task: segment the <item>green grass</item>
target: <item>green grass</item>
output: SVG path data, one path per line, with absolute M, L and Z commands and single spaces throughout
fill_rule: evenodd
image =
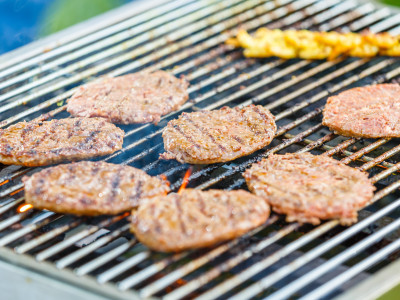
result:
M 83 21 L 121 5 L 126 1 L 120 0 L 55 0 L 44 13 L 40 27 L 40 36 L 45 36 L 56 32 Z
M 400 6 L 400 0 L 382 0 L 378 2 L 382 2 L 380 3 L 385 4 L 396 6 Z

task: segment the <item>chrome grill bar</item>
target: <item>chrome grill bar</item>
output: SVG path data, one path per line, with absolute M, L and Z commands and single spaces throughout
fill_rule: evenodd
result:
M 378 240 L 382 238 L 387 234 L 400 227 L 400 218 L 382 229 L 376 233 L 372 235 L 360 242 L 356 245 L 346 250 L 325 264 L 314 270 L 310 273 L 298 280 L 285 287 L 285 292 L 281 291 L 275 294 L 268 297 L 270 299 L 280 299 L 284 298 L 300 288 L 306 282 L 311 282 L 314 278 L 314 280 L 325 271 L 336 266 L 336 264 L 342 262 L 355 255 L 359 251 L 360 251 L 366 247 L 371 245 Z M 243 299 L 239 294 L 236 299 Z M 256 293 L 251 293 L 254 295 Z
M 175 19 L 183 16 L 188 17 L 187 13 L 191 13 L 196 10 L 202 8 L 204 9 L 205 3 L 198 2 L 194 2 L 186 6 L 179 7 L 179 1 L 171 3 L 167 8 L 169 12 L 161 15 L 156 12 L 161 8 L 155 9 L 153 13 L 159 16 L 154 20 L 148 21 L 146 15 L 139 15 L 138 18 L 131 18 L 126 21 L 105 29 L 102 33 L 100 37 L 107 37 L 92 44 L 88 44 L 84 49 L 75 50 L 83 45 L 81 40 L 74 48 L 74 43 L 67 44 L 68 48 L 76 51 L 60 57 L 44 65 L 23 73 L 10 79 L 0 83 L 0 90 L 9 86 L 28 79 L 39 74 L 57 67 L 65 63 L 75 60 L 80 57 L 125 40 L 130 38 L 137 32 L 144 32 L 140 35 L 141 39 L 135 37 L 136 44 L 146 41 L 145 37 L 149 35 L 148 31 L 164 23 L 170 22 Z M 54 51 L 47 52 L 36 58 L 31 62 L 25 62 L 17 67 L 22 70 L 30 64 L 33 65 L 45 60 L 66 52 L 63 48 L 66 47 L 61 47 Z M 95 41 L 98 35 L 90 35 L 88 42 Z M 108 37 L 106 36 L 111 33 L 118 32 L 121 28 L 126 30 Z M 6 70 L 8 74 L 14 70 L 10 68 Z M 1 72 L 0 77 L 8 75 Z M 182 23 L 182 19 L 179 19 L 180 23 Z M 154 32 L 150 34 L 154 37 Z M 24 90 L 28 89 L 26 85 Z M 173 24 L 169 23 L 170 27 Z M 167 28 L 162 29 L 167 31 Z
M 90 25 L 86 23 L 76 31 L 68 32 L 69 35 L 63 35 L 61 39 L 52 41 L 38 47 L 34 48 L 29 51 L 22 51 L 11 58 L 6 55 L 7 59 L 1 59 L 0 69 L 6 69 L 0 73 L 0 77 L 5 77 L 15 72 L 21 71 L 30 66 L 35 65 L 56 56 L 73 50 L 84 45 L 105 37 L 113 33 L 144 21 L 148 19 L 148 14 L 138 14 L 146 11 L 146 13 L 155 14 L 162 13 L 166 10 L 174 9 L 178 3 L 184 3 L 188 1 L 176 1 L 165 4 L 160 3 L 169 1 L 167 0 L 160 0 L 158 12 L 154 10 L 146 10 L 152 6 L 147 4 L 143 0 L 139 7 L 135 4 L 114 11 L 109 15 L 113 18 L 108 17 L 103 20 Z M 129 18 L 126 22 L 122 20 Z M 18 65 L 11 67 L 17 63 Z
M 22 98 L 5 105 L 0 108 L 0 113 L 13 108 L 22 104 L 27 103 L 40 96 L 51 92 L 73 83 L 80 81 L 93 75 L 99 73 L 116 65 L 129 61 L 134 57 L 140 56 L 148 51 L 154 50 L 165 45 L 169 41 L 174 41 L 187 35 L 196 30 L 203 29 L 216 22 L 216 18 L 225 16 L 222 11 L 222 16 L 217 13 L 214 18 L 210 17 L 209 20 L 201 21 L 187 27 L 183 30 L 175 31 L 173 35 L 155 41 L 145 47 L 139 48 L 111 59 L 106 63 L 87 69 L 79 74 L 50 86 L 51 87 L 43 88 L 38 92 Z M 225 30 L 241 21 L 251 18 L 255 16 L 255 12 L 260 13 L 268 12 L 273 6 L 267 4 L 261 7 L 261 11 L 254 10 L 248 11 L 226 21 L 213 26 L 205 32 L 203 31 L 195 35 L 191 35 L 187 38 L 174 44 L 170 45 L 158 50 L 156 57 L 152 55 L 139 59 L 128 65 L 130 70 L 134 69 L 133 65 L 137 67 L 152 61 L 158 57 L 162 57 L 164 55 L 168 55 L 178 49 L 183 48 L 203 39 L 209 34 L 218 33 L 222 30 Z M 209 47 L 213 45 L 220 44 L 223 40 L 224 36 L 220 36 L 214 39 L 211 39 L 207 42 L 213 41 L 212 45 L 206 45 Z M 60 70 L 60 72 L 71 72 L 82 65 L 78 64 Z M 120 71 L 114 71 L 108 75 L 113 76 L 121 74 Z M 0 101 L 4 100 L 10 96 L 4 95 L 0 97 Z M 237 11 L 233 10 L 232 13 L 239 12 L 244 8 L 240 6 Z M 244 3 L 251 3 L 244 6 L 249 6 L 257 0 L 252 1 L 247 1 Z M 72 89 L 66 97 L 68 97 L 76 90 Z M 52 73 L 50 76 L 54 77 L 56 73 Z M 154 69 L 159 66 L 153 65 Z M 80 63 L 85 67 L 85 63 Z M 93 60 L 93 55 L 90 59 Z M 313 2 L 311 0 L 306 1 Z M 228 11 L 227 16 L 230 11 Z
M 133 147 L 147 140 L 147 137 L 146 139 L 142 139 L 130 145 L 122 151 L 122 152 Z M 150 126 L 148 125 L 143 126 L 143 127 L 126 133 L 126 136 L 128 136 L 135 133 L 140 129 L 146 128 Z M 199 100 L 196 99 L 192 102 L 197 103 L 203 100 L 205 95 L 204 94 L 202 98 L 201 96 Z M 260 71 L 256 70 L 257 73 L 252 74 L 250 75 L 255 76 L 261 71 L 266 71 L 262 69 L 264 68 L 259 68 L 261 69 Z M 117 155 L 121 153 L 121 152 L 118 152 L 112 156 L 110 156 L 106 159 L 110 159 Z M 214 92 L 213 90 L 211 95 L 206 95 L 209 97 L 215 95 L 215 90 Z M 156 132 L 155 131 L 154 135 L 161 133 L 161 130 L 160 130 Z M 241 96 L 240 92 L 239 94 L 235 94 L 237 98 L 238 97 Z M 188 106 L 184 106 L 180 111 L 184 110 Z M 35 109 L 41 109 L 41 107 L 37 106 L 36 105 Z M 303 65 L 301 64 L 300 64 L 296 67 L 300 67 Z M 359 13 L 361 14 L 366 11 L 364 11 L 364 10 Z M 228 85 L 227 88 L 232 86 L 233 85 Z M 236 85 L 240 82 L 235 82 Z M 282 73 L 283 76 L 286 73 Z M 267 82 L 263 82 L 264 85 Z M 332 13 L 329 14 L 332 16 Z M 239 81 L 242 82 L 242 81 L 243 80 Z
M 320 102 L 333 93 L 355 85 L 364 85 L 366 79 L 374 83 L 389 81 L 400 76 L 400 65 L 396 59 L 338 59 L 328 62 L 288 61 L 269 59 L 264 63 L 243 59 L 239 51 L 226 46 L 216 47 L 235 33 L 239 24 L 250 31 L 265 25 L 278 28 L 296 27 L 329 30 L 340 28 L 359 32 L 367 27 L 376 32 L 390 30 L 394 35 L 400 32 L 399 17 L 387 9 L 376 10 L 372 4 L 359 5 L 357 1 L 342 1 L 291 0 L 266 2 L 237 0 L 234 4 L 200 1 L 195 2 L 173 1 L 151 10 L 154 14 L 151 20 L 140 14 L 70 43 L 27 60 L 25 67 L 32 67 L 25 73 L 19 73 L 24 63 L 2 71 L 16 74 L 1 83 L 3 88 L 11 89 L 1 96 L 5 104 L 0 109 L 0 116 L 6 116 L 2 127 L 26 117 L 33 119 L 38 112 L 48 113 L 45 118 L 65 115 L 65 105 L 59 107 L 55 104 L 69 97 L 76 89 L 70 85 L 81 83 L 86 79 L 105 73 L 114 76 L 142 69 L 170 68 L 175 75 L 185 74 L 192 83 L 190 90 L 191 100 L 178 111 L 163 117 L 164 122 L 176 117 L 182 112 L 217 108 L 223 105 L 261 104 L 274 111 L 279 127 L 274 144 L 239 163 L 210 165 L 200 168 L 189 177 L 198 189 L 222 185 L 227 189 L 243 188 L 246 182 L 237 176 L 252 163 L 275 152 L 295 151 L 300 152 L 310 151 L 340 157 L 345 164 L 357 164 L 360 169 L 374 172 L 373 180 L 380 183 L 393 179 L 378 190 L 372 202 L 373 206 L 387 196 L 395 197 L 400 184 L 396 176 L 400 166 L 397 162 L 400 146 L 392 146 L 393 140 L 380 139 L 373 142 L 351 138 L 341 139 L 336 135 L 325 131 L 319 120 L 323 107 Z M 14 213 L 16 206 L 22 202 L 20 177 L 33 170 L 21 168 L 0 177 L 0 196 L 6 198 L 0 202 L 0 257 L 6 257 L 8 248 L 25 259 L 40 261 L 30 267 L 54 274 L 64 280 L 120 298 L 161 296 L 167 299 L 193 298 L 210 299 L 221 297 L 243 284 L 233 297 L 239 298 L 258 294 L 325 253 L 362 232 L 371 225 L 398 209 L 399 199 L 381 206 L 363 220 L 328 239 L 323 237 L 339 227 L 337 221 L 329 221 L 295 238 L 290 237 L 303 227 L 296 223 L 281 225 L 283 221 L 273 214 L 267 223 L 239 239 L 208 249 L 159 257 L 144 247 L 128 234 L 127 215 L 92 220 L 88 225 L 86 219 L 78 218 L 64 225 L 56 224 L 66 220 L 66 216 L 32 211 L 20 214 Z M 175 163 L 164 164 L 155 158 L 163 149 L 160 137 L 162 126 L 147 125 L 133 126 L 127 133 L 123 150 L 104 158 L 108 161 L 140 166 L 144 170 L 154 173 L 162 173 L 171 179 L 171 188 L 176 189 L 182 184 L 181 175 L 189 166 Z M 325 295 L 336 289 L 346 279 L 351 278 L 382 260 L 400 246 L 395 241 L 377 251 L 367 259 L 341 273 L 335 280 L 330 280 L 305 296 Z M 270 296 L 290 295 L 352 257 L 352 252 L 345 250 L 312 270 L 313 277 L 301 276 Z M 367 249 L 399 226 L 398 221 L 393 221 L 364 238 L 349 249 Z M 285 239 L 291 239 L 290 243 L 261 259 L 257 256 L 263 254 L 274 245 L 281 245 Z M 119 238 L 126 240 L 102 254 L 101 249 Z M 152 42 L 141 44 L 150 35 L 144 31 L 153 27 L 156 33 Z M 316 239 L 323 239 L 321 244 L 303 252 L 302 248 L 314 243 Z M 23 82 L 35 73 L 40 79 L 30 85 Z M 266 275 L 261 274 L 268 268 L 281 264 L 279 270 Z M 301 255 L 290 263 L 281 261 L 300 251 Z M 30 234 L 49 226 L 52 230 L 29 237 Z M 49 60 L 42 69 L 35 64 L 44 58 Z M 52 70 L 59 62 L 68 64 L 64 69 Z M 160 25 L 176 16 L 176 20 L 162 29 Z M 175 12 L 159 13 L 165 7 L 176 8 Z M 186 22 L 191 24 L 184 30 L 173 30 Z M 125 38 L 130 44 L 124 50 L 121 42 Z M 131 53 L 141 56 L 136 60 L 131 62 Z M 175 43 L 171 44 L 164 43 L 168 36 Z M 79 243 L 92 238 L 86 247 Z M 247 282 L 259 274 L 254 284 Z M 248 264 L 239 271 L 231 272 L 244 264 Z M 38 103 L 38 99 L 45 96 L 49 98 Z M 74 57 L 80 61 L 69 64 Z M 77 53 L 67 53 L 74 49 Z
M 327 294 L 335 288 L 344 283 L 356 275 L 360 273 L 369 267 L 372 266 L 383 259 L 381 258 L 387 256 L 400 248 L 400 240 L 398 240 L 378 251 L 378 252 L 367 258 L 355 266 L 346 271 L 347 272 L 342 273 L 340 277 L 337 277 L 329 282 L 316 289 L 311 293 L 301 299 L 317 299 Z

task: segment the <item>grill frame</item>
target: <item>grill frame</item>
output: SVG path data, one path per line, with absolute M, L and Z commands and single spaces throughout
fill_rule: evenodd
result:
M 36 260 L 32 257 L 24 254 L 15 255 L 14 251 L 6 247 L 0 247 L 0 257 L 5 260 L 17 265 L 46 274 L 58 279 L 63 282 L 68 282 L 74 285 L 83 287 L 98 293 L 99 285 L 96 280 L 88 276 L 77 277 L 70 269 L 66 268 L 68 261 L 63 258 L 62 263 L 50 263 L 45 261 L 53 252 L 41 252 L 41 256 L 36 256 Z M 265 153 L 271 153 L 271 149 L 278 151 L 286 148 L 291 145 L 297 144 L 300 142 L 305 142 L 305 150 L 316 149 L 319 144 L 326 148 L 326 150 L 333 154 L 337 153 L 341 149 L 346 149 L 351 143 L 355 143 L 356 139 L 349 139 L 338 146 L 331 148 L 325 144 L 330 141 L 333 135 L 327 135 L 317 140 L 310 140 L 304 139 L 314 132 L 320 130 L 321 126 L 317 124 L 307 130 L 303 131 L 296 135 L 287 133 L 292 129 L 320 114 L 321 110 L 319 107 L 318 109 L 302 116 L 299 118 L 296 117 L 295 126 L 289 124 L 279 128 L 278 135 L 289 139 L 273 147 L 268 147 L 269 150 Z M 313 96 L 308 102 L 301 102 L 307 107 L 314 102 L 316 103 L 322 99 L 326 98 L 328 94 L 333 93 L 348 85 L 352 84 L 362 77 L 366 77 L 370 74 L 374 74 L 375 70 L 379 70 L 396 63 L 396 59 L 384 59 L 372 66 L 362 73 L 346 79 L 344 84 L 343 80 L 328 92 L 322 91 L 318 94 Z M 354 159 L 358 159 L 367 162 L 366 168 L 372 167 L 377 163 L 386 168 L 392 168 L 389 170 L 398 170 L 400 166 L 387 162 L 386 161 L 388 157 L 397 153 L 400 149 L 394 148 L 393 152 L 383 157 L 378 156 L 378 161 L 372 157 L 365 156 L 366 152 L 365 150 L 360 150 L 355 153 L 348 151 L 343 153 L 345 156 L 344 161 L 348 163 Z M 121 288 L 121 284 L 117 286 L 107 283 L 102 283 L 101 288 L 101 293 L 110 297 L 117 297 L 123 299 L 133 298 L 135 299 L 146 295 L 152 291 L 149 287 L 144 293 L 142 290 L 140 295 L 134 291 L 130 290 L 122 291 L 117 287 Z M 191 87 L 189 91 L 194 92 L 201 89 L 202 85 L 207 86 L 208 83 L 218 82 L 219 77 L 223 79 L 233 75 L 238 70 L 236 65 L 230 68 L 223 69 L 229 62 L 228 58 L 227 60 L 220 62 L 210 63 L 211 67 L 215 67 L 222 66 L 223 72 L 219 75 L 214 75 L 208 79 L 203 80 Z M 333 62 L 327 62 L 319 64 L 318 67 L 311 68 L 310 71 L 301 77 L 301 75 L 296 78 L 286 81 L 290 83 L 289 87 L 309 78 L 309 75 L 315 73 L 314 75 L 319 73 L 343 62 L 343 59 L 338 59 Z M 263 86 L 284 77 L 286 74 L 290 74 L 312 64 L 300 60 L 299 62 L 292 64 L 287 68 L 282 69 L 282 72 L 270 78 L 263 79 L 259 85 Z M 225 91 L 241 82 L 240 78 L 236 80 L 232 79 L 225 84 L 227 88 L 222 90 L 220 86 L 217 90 L 209 90 L 205 95 L 196 97 L 199 99 L 191 109 L 202 109 L 196 105 L 201 104 L 202 100 L 210 98 Z M 333 73 L 334 75 L 325 76 L 326 80 L 337 78 L 335 74 L 345 74 L 347 70 L 353 70 L 365 65 L 366 60 L 355 60 L 344 67 L 346 68 L 339 69 Z M 307 93 L 307 90 L 298 90 L 300 91 L 289 93 L 290 96 L 286 95 L 279 102 L 274 101 L 266 106 L 269 108 L 275 108 L 279 106 L 278 104 L 284 104 L 302 95 Z M 13 224 L 26 218 L 30 213 L 11 216 L 12 217 L 0 222 L 0 229 L 2 230 L 7 228 Z M 205 255 L 209 257 L 216 257 L 230 247 L 234 247 L 237 240 L 219 246 L 208 252 Z M 218 102 L 208 106 L 209 109 L 219 106 L 231 99 L 235 99 L 244 95 L 249 95 L 249 86 L 244 89 L 245 92 L 236 91 L 232 97 L 218 100 Z M 264 72 L 258 69 L 253 70 L 255 73 L 260 72 L 262 74 L 274 69 L 278 65 L 283 65 L 286 63 L 278 60 L 277 60 L 271 60 L 266 66 Z M 272 91 L 267 91 L 261 94 L 262 97 L 266 98 L 281 91 L 286 88 L 285 83 L 273 87 Z M 381 138 L 372 143 L 367 146 L 368 153 L 390 141 Z M 0 213 L 5 213 L 23 200 L 18 199 L 14 202 L 6 203 L 0 206 Z M 199 69 L 193 73 L 192 77 L 197 78 L 212 73 L 212 68 L 209 69 L 204 67 Z M 275 116 L 280 120 L 293 113 L 294 108 L 300 110 L 301 106 L 293 106 L 293 108 L 287 109 Z M 0 192 L 2 196 L 18 191 L 22 186 L 17 184 Z M 170 262 L 168 258 L 166 258 L 153 269 L 147 269 L 149 273 L 161 270 L 162 267 L 166 266 Z M 111 16 L 117 16 L 116 12 L 111 12 L 110 14 L 97 18 L 97 20 L 86 24 L 102 24 L 102 20 L 105 20 Z M 123 163 L 132 163 L 141 159 L 148 154 L 141 152 L 140 153 L 128 159 Z M 381 78 L 382 81 L 392 77 L 394 78 L 400 74 L 399 67 L 385 74 L 386 78 Z M 208 188 L 217 181 L 220 177 L 213 177 L 212 179 L 196 187 L 200 188 Z M 123 152 L 127 152 L 131 149 L 133 149 L 147 140 L 147 136 L 130 144 L 128 149 Z M 8 60 L 12 61 L 11 58 L 14 55 L 18 55 L 23 52 L 21 49 L 0 58 L 0 62 Z M 284 234 L 298 228 L 298 226 L 296 225 L 291 224 L 284 227 L 280 232 L 280 234 Z M 192 61 L 192 66 L 179 66 L 177 72 L 176 68 L 174 71 L 178 73 L 190 70 L 197 66 Z M 16 235 L 12 236 L 8 235 L 9 240 L 2 238 L 0 240 L 0 245 L 9 244 L 5 242 L 12 242 Z M 23 49 L 29 49 L 41 47 L 47 42 L 43 41 Z M 2 108 L 2 112 L 8 108 L 12 109 L 14 104 L 12 103 L 23 102 L 22 100 L 12 101 L 7 100 L 7 105 L 11 103 L 6 109 Z M 302 0 L 294 1 L 286 0 L 286 2 L 301 3 L 312 3 L 317 1 L 311 0 Z M 140 132 L 141 127 L 137 127 L 129 131 L 129 136 L 132 136 Z M 111 275 L 107 276 L 103 274 L 99 281 L 107 282 L 111 278 L 112 273 L 107 273 Z M 325 228 L 336 227 L 335 221 L 324 223 Z M 250 99 L 240 103 L 243 104 L 249 104 L 260 100 L 260 94 L 258 99 Z M 177 278 L 181 278 L 183 276 L 177 276 L 185 273 L 181 273 L 176 273 L 168 274 L 169 282 L 176 274 Z M 271 243 L 280 236 L 278 235 L 272 238 L 267 238 L 266 244 Z M 314 87 L 318 87 L 318 84 L 306 84 L 304 87 L 311 89 Z M 376 11 L 385 15 L 385 10 L 388 15 L 392 15 L 390 11 L 386 9 Z M 203 61 L 207 62 L 212 59 L 212 54 L 210 57 L 204 54 Z M 92 233 L 96 232 L 96 226 L 92 227 L 89 227 L 87 232 Z M 353 3 L 354 9 L 356 6 L 356 1 L 345 1 L 343 5 L 346 9 L 346 3 Z M 213 45 L 216 45 L 218 41 L 222 40 L 227 36 L 224 32 L 225 36 L 215 38 L 216 43 Z M 122 288 L 124 289 L 133 283 L 125 281 L 125 284 L 122 284 Z M 259 87 L 256 83 L 252 83 L 251 87 L 256 91 Z M 17 251 L 24 252 L 28 251 L 30 247 L 24 248 L 26 249 L 17 248 Z M 52 215 L 43 218 L 51 223 L 51 220 L 45 218 L 55 218 L 58 216 Z M 160 148 L 158 144 L 148 150 L 155 151 Z M 64 33 L 68 38 L 69 32 L 73 33 L 76 28 L 70 31 L 60 34 L 60 38 Z M 57 96 L 50 103 L 57 103 L 61 97 Z M 174 256 L 173 260 L 177 260 L 182 257 L 182 253 L 178 255 Z M 175 188 L 179 186 L 181 182 L 178 179 L 173 186 Z M 85 234 L 75 237 L 76 242 L 86 235 Z M 172 3 L 182 3 L 186 2 L 191 3 L 195 3 L 188 1 L 176 1 Z M 62 112 L 62 107 L 59 109 L 55 109 L 55 113 L 59 113 Z M 148 5 L 142 3 L 143 9 L 149 9 Z M 390 24 L 390 22 L 386 21 L 394 17 L 387 17 L 382 23 L 386 22 Z M 243 69 L 246 69 L 246 61 L 242 61 Z M 128 67 L 124 65 L 121 70 L 128 70 L 131 66 Z M 35 101 L 37 95 L 31 96 L 28 94 L 29 97 L 33 97 L 31 101 Z M 183 166 L 177 166 L 178 171 L 183 171 Z M 95 244 L 97 241 L 104 240 L 104 236 L 88 246 Z M 228 169 L 228 172 L 237 173 L 237 170 Z M 220 51 L 225 52 L 217 47 L 216 52 L 217 56 Z M 116 156 L 112 155 L 107 158 L 107 160 L 111 160 Z M 51 36 L 48 41 L 50 45 L 53 41 L 53 39 Z M 136 65 L 140 64 L 144 61 L 140 57 L 139 61 Z M 80 24 L 78 28 L 84 28 L 85 24 Z M 185 269 L 185 272 L 189 272 L 193 267 Z M 162 285 L 165 281 L 155 280 Z M 115 75 L 119 73 L 113 70 L 111 74 Z M 400 278 L 398 278 L 394 284 L 400 283 Z M 139 256 L 135 256 L 136 260 L 143 259 Z M 299 20 L 304 23 L 308 18 Z M 183 106 L 186 110 L 190 104 Z M 188 40 L 192 41 L 194 37 L 189 37 Z M 8 124 L 4 123 L 0 125 L 3 127 Z M 334 20 L 334 22 L 340 22 L 340 17 L 338 20 Z M 161 2 L 156 2 L 154 6 L 156 6 Z M 218 19 L 215 26 L 218 26 L 219 22 Z M 199 171 L 200 175 L 206 171 Z M 195 179 L 196 173 L 191 176 Z M 11 123 L 18 120 L 14 118 Z M 208 169 L 213 170 L 213 165 Z M 129 7 L 135 7 L 132 3 Z M 396 30 L 399 30 L 399 22 Z M 246 160 L 245 165 L 250 164 Z M 289 15 L 290 16 L 296 13 L 296 11 Z M 237 1 L 237 3 L 243 3 L 245 2 Z M 117 11 L 124 11 L 124 8 Z M 331 1 L 328 3 L 333 3 L 336 1 Z M 24 232 L 19 231 L 19 235 Z M 189 42 L 188 47 L 192 46 Z M 154 286 L 152 287 L 159 288 L 159 286 Z M 368 5 L 364 5 L 363 7 L 368 7 Z M 65 93 L 71 93 L 70 90 Z M 39 106 L 35 106 L 33 108 L 35 109 Z M 255 159 L 259 158 L 261 156 L 257 156 Z M 2 177 L 1 180 L 7 180 Z M 122 233 L 127 230 L 121 230 Z M 89 249 L 85 247 L 80 249 Z M 283 8 L 282 15 L 285 11 Z M 379 25 L 375 27 L 379 29 Z M 20 174 L 19 170 L 16 174 Z M 398 199 L 395 203 L 399 203 Z M 107 219 L 103 222 L 107 223 Z M 319 234 L 319 230 L 315 231 Z M 59 269 L 63 269 L 62 273 Z M 355 225 L 349 228 L 354 228 Z M 35 260 L 41 261 L 39 263 Z M 101 225 L 97 228 L 100 229 Z M 125 18 L 128 15 L 124 15 Z M 113 23 L 116 20 L 112 20 Z M 18 105 L 14 107 L 20 107 Z M 148 125 L 149 128 L 152 125 Z M 85 273 L 82 270 L 81 273 Z M 339 77 L 343 75 L 338 75 Z

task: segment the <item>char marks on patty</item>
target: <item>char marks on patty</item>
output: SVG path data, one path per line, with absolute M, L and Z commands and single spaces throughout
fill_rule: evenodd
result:
M 368 174 L 357 169 L 349 167 L 330 157 L 321 155 L 317 156 L 307 153 L 296 154 L 272 155 L 255 164 L 243 173 L 250 190 L 257 195 L 264 198 L 271 206 L 274 211 L 287 215 L 287 222 L 297 221 L 301 223 L 310 223 L 317 225 L 322 220 L 334 218 L 339 220 L 344 225 L 349 225 L 357 221 L 357 211 L 364 207 L 372 198 L 375 187 L 368 178 Z
M 121 129 L 101 118 L 68 118 L 66 119 L 56 119 L 49 121 L 39 121 L 21 122 L 4 129 L 0 129 L 0 162 L 4 164 L 12 164 L 28 166 L 41 166 L 53 164 L 65 161 L 79 160 L 103 155 L 110 154 L 122 148 L 124 133 Z
M 243 156 L 248 155 L 268 145 L 272 140 L 276 132 L 276 126 L 273 115 L 266 109 L 261 106 L 252 105 L 242 108 L 234 108 L 224 107 L 218 110 L 187 113 L 183 113 L 178 119 L 170 121 L 164 130 L 163 134 L 164 146 L 166 152 L 159 157 L 165 159 L 175 159 L 182 163 L 205 164 L 230 161 Z
M 154 250 L 165 252 L 177 252 L 185 250 L 211 246 L 217 243 L 238 237 L 252 229 L 261 225 L 268 219 L 270 211 L 268 205 L 262 198 L 242 190 L 229 191 L 215 190 L 202 191 L 193 189 L 185 189 L 179 194 L 171 193 L 167 196 L 154 197 L 140 205 L 138 209 L 132 212 L 132 231 L 141 242 Z
M 112 123 L 123 124 L 146 123 L 151 122 L 158 123 L 162 116 L 179 108 L 188 98 L 188 94 L 187 90 L 188 84 L 184 78 L 179 79 L 168 73 L 160 70 L 152 73 L 146 72 L 140 72 L 112 78 L 108 77 L 103 78 L 98 81 L 81 86 L 75 94 L 68 101 L 67 110 L 72 116 L 87 117 L 100 117 L 105 118 Z
M 124 211 L 128 211 L 136 207 L 142 202 L 149 198 L 161 195 L 166 195 L 169 191 L 169 186 L 168 182 L 159 178 L 150 176 L 143 171 L 129 166 L 119 165 L 103 162 L 98 162 L 82 161 L 82 162 L 60 165 L 45 169 L 29 177 L 25 176 L 23 179 L 25 186 L 25 200 L 36 208 L 41 209 L 46 209 L 60 213 L 67 213 L 92 216 L 106 214 L 117 214 Z
M 329 98 L 323 112 L 323 124 L 339 134 L 346 136 L 372 138 L 400 137 L 400 84 L 379 84 L 369 86 L 353 88 L 338 94 Z

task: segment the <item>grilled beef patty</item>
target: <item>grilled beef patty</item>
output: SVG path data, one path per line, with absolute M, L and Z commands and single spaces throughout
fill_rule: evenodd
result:
M 70 118 L 57 120 L 21 122 L 0 131 L 0 162 L 4 164 L 12 164 L 28 166 L 43 166 L 70 160 L 76 160 L 109 154 L 114 152 L 122 148 L 124 132 L 113 124 L 107 122 L 103 119 L 97 118 Z
M 276 132 L 277 128 L 274 121 L 274 117 L 268 110 L 261 106 L 250 105 L 244 108 L 234 108 L 224 107 L 219 110 L 209 111 L 203 111 L 191 113 L 183 113 L 178 119 L 170 121 L 163 132 L 164 146 L 166 153 L 161 154 L 160 158 L 165 159 L 175 159 L 182 163 L 205 164 L 230 161 L 242 156 L 248 155 L 268 145 L 272 140 Z
M 157 71 L 152 73 L 142 72 L 130 74 L 114 78 L 104 78 L 97 82 L 90 83 L 80 87 L 76 93 L 68 100 L 67 110 L 72 116 L 87 117 L 102 117 L 113 123 L 123 124 L 144 123 L 151 122 L 158 123 L 162 115 L 164 115 L 179 108 L 188 98 L 188 94 L 187 89 L 188 85 L 187 81 L 183 79 L 179 79 L 168 73 L 163 71 Z
M 149 198 L 160 195 L 164 195 L 169 192 L 169 183 L 156 177 L 151 177 L 141 170 L 129 166 L 112 164 L 104 162 L 98 162 L 82 161 L 82 162 L 60 165 L 45 169 L 29 177 L 25 176 L 23 179 L 25 186 L 25 200 L 36 208 L 41 209 L 46 209 L 60 213 L 66 213 L 91 216 L 107 214 L 117 214 L 121 212 L 130 210 L 139 205 L 144 198 Z
M 269 207 L 263 199 L 243 190 L 231 191 L 213 190 L 203 191 L 191 189 L 184 189 L 181 194 L 172 193 L 167 196 L 154 197 L 140 205 L 137 211 L 133 211 L 132 224 L 131 230 L 142 243 L 155 250 L 165 252 L 176 252 L 184 250 L 210 246 L 219 242 L 235 238 L 262 224 L 268 219 L 270 211 Z
M 274 211 L 287 215 L 286 221 L 290 222 L 297 221 L 301 223 L 310 223 L 317 225 L 322 220 L 334 218 L 339 220 L 344 225 L 349 225 L 357 221 L 357 211 L 364 207 L 373 196 L 374 186 L 368 178 L 368 174 L 345 165 L 334 159 L 326 156 L 317 156 L 307 153 L 297 154 L 272 155 L 255 164 L 249 169 L 245 171 L 244 176 L 250 190 L 257 195 L 263 197 L 271 206 Z
M 323 112 L 323 125 L 327 126 L 332 130 L 339 134 L 346 136 L 364 137 L 369 138 L 392 137 L 400 137 L 400 85 L 396 84 L 379 84 L 370 86 L 354 88 L 343 92 L 335 96 L 329 98 Z

